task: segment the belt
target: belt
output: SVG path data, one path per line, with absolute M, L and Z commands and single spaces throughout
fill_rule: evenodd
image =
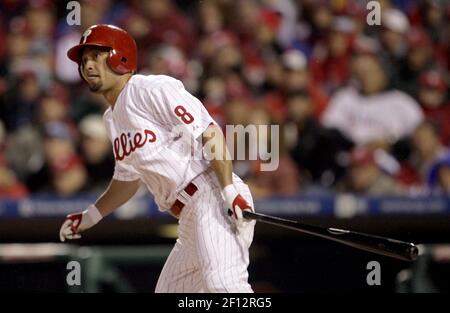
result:
M 174 216 L 178 218 L 185 205 L 186 204 L 177 199 L 176 200 L 173 204 L 170 209 L 170 211 Z M 198 187 L 194 184 L 191 182 L 183 190 L 187 195 L 192 196 L 198 191 Z

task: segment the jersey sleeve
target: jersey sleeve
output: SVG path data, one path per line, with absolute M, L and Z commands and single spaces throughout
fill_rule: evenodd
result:
M 116 161 L 114 169 L 113 179 L 120 181 L 134 181 L 139 179 L 140 177 L 139 173 L 136 171 L 131 167 Z
M 186 90 L 180 81 L 174 79 L 167 81 L 152 89 L 150 95 L 151 110 L 155 117 L 166 127 L 170 129 L 174 127 L 182 127 L 184 131 L 188 132 L 193 138 L 197 139 L 206 129 L 211 124 L 217 124 L 212 118 L 206 109 L 200 101 Z

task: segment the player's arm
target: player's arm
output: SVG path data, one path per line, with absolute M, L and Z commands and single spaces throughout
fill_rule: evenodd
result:
M 239 193 L 233 184 L 232 175 L 233 168 L 230 154 L 227 148 L 226 141 L 220 128 L 216 124 L 211 124 L 203 133 L 202 140 L 204 147 L 204 152 L 209 161 L 211 166 L 217 177 L 222 188 L 222 192 L 229 207 L 233 210 L 233 215 L 239 223 L 243 221 L 242 210 L 253 210 L 247 202 Z
M 232 170 L 233 170 L 231 158 L 228 150 L 226 144 L 225 138 L 220 128 L 216 124 L 212 124 L 202 133 L 202 139 L 204 150 L 205 155 L 209 161 L 212 168 L 216 174 L 222 188 L 224 188 L 232 183 Z
M 89 206 L 86 210 L 68 215 L 60 229 L 60 240 L 64 241 L 67 239 L 77 239 L 81 237 L 79 233 L 90 228 L 99 222 L 103 218 L 128 201 L 137 191 L 139 187 L 139 180 L 131 181 L 121 181 L 113 179 L 103 194 L 99 197 L 95 203 Z
M 150 95 L 149 103 L 159 103 L 152 107 L 152 112 L 156 112 L 164 124 L 169 128 L 182 125 L 187 133 L 189 133 L 193 138 L 198 139 L 201 135 L 204 148 L 205 156 L 207 157 L 221 185 L 223 194 L 229 207 L 234 211 L 234 216 L 239 222 L 243 221 L 241 210 L 251 210 L 250 206 L 234 187 L 232 179 L 232 164 L 222 131 L 213 120 L 201 102 L 195 97 L 185 90 L 183 84 L 179 81 L 172 80 L 160 85 L 159 88 L 153 88 Z

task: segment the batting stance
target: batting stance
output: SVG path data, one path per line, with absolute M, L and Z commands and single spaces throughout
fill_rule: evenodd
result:
M 80 238 L 80 233 L 94 226 L 104 217 L 129 200 L 137 191 L 141 180 L 148 188 L 161 211 L 167 211 L 178 218 L 178 239 L 164 266 L 156 287 L 156 292 L 253 292 L 248 281 L 249 248 L 253 239 L 254 221 L 246 222 L 242 216 L 242 210 L 253 210 L 253 201 L 248 187 L 232 170 L 232 164 L 227 155 L 228 149 L 217 149 L 215 157 L 211 160 L 186 157 L 186 134 L 204 149 L 207 145 L 223 147 L 225 140 L 221 131 L 199 100 L 186 91 L 180 81 L 164 75 L 153 75 L 145 76 L 136 74 L 137 64 L 137 49 L 135 41 L 126 31 L 111 25 L 94 25 L 85 31 L 79 43 L 68 51 L 68 57 L 78 64 L 79 73 L 92 92 L 102 94 L 110 105 L 103 116 L 109 137 L 112 143 L 116 162 L 113 177 L 105 192 L 83 212 L 74 213 L 67 216 L 60 230 L 60 241 Z M 184 139 L 175 129 L 182 129 Z M 230 208 L 234 212 L 231 216 L 227 214 Z

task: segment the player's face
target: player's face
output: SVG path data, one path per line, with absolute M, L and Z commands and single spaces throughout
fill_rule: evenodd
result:
M 88 47 L 83 50 L 82 55 L 81 71 L 84 79 L 88 83 L 89 87 L 92 92 L 102 92 L 111 88 L 115 76 L 107 64 L 107 59 L 109 52 L 107 49 L 92 47 Z

